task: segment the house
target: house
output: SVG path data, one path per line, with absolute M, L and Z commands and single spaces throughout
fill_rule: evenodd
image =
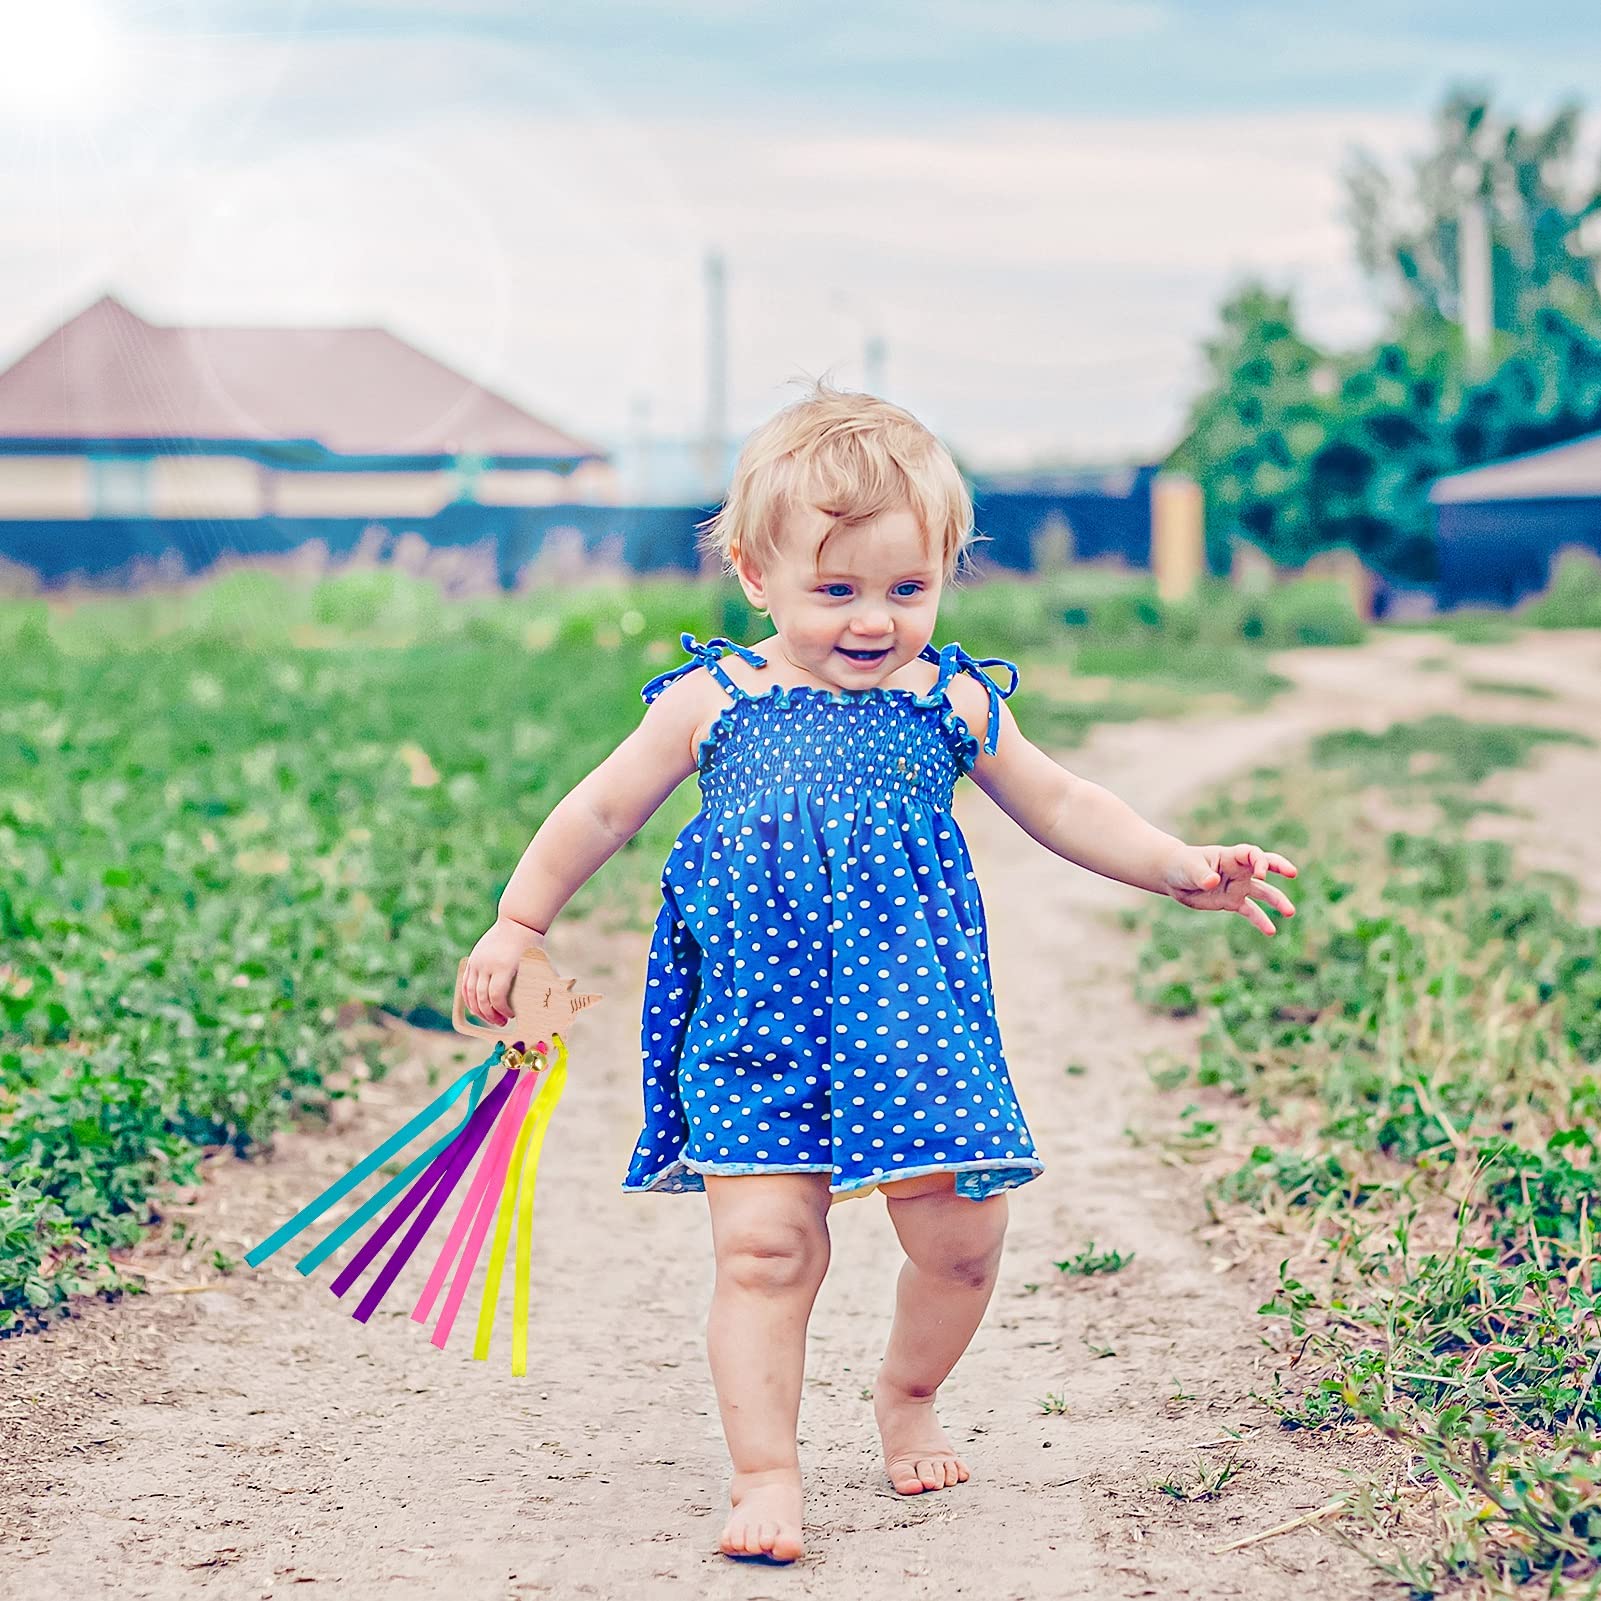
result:
M 613 468 L 603 449 L 560 430 L 382 328 L 194 328 L 155 325 L 108 295 L 62 325 L 0 374 L 0 554 L 52 578 L 70 570 L 92 575 L 118 568 L 121 558 L 173 549 L 186 556 L 223 545 L 237 552 L 281 550 L 331 531 L 335 548 L 351 543 L 368 523 L 400 518 L 429 538 L 428 522 L 447 516 L 450 545 L 504 523 L 497 511 L 563 504 L 604 505 L 618 498 Z
M 1568 547 L 1579 547 L 1601 554 L 1601 432 L 1440 478 L 1431 487 L 1438 559 L 1437 598 L 1442 609 L 1469 604 L 1508 606 L 1547 587 L 1555 556 Z

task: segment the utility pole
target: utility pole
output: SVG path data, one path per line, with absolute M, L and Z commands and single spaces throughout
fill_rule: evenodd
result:
M 702 477 L 707 504 L 713 504 L 720 500 L 726 486 L 723 481 L 727 431 L 727 386 L 726 283 L 724 259 L 717 250 L 708 251 L 705 264 L 706 318 L 706 409 L 702 451 Z
M 1459 312 L 1468 365 L 1473 372 L 1481 373 L 1487 368 L 1493 336 L 1493 292 L 1492 243 L 1481 171 L 1469 165 L 1467 186 L 1458 210 L 1458 272 Z
M 887 384 L 887 344 L 883 336 L 875 333 L 865 336 L 863 357 L 865 386 L 867 392 L 881 398 L 885 396 Z
M 651 459 L 652 442 L 650 428 L 651 400 L 648 394 L 635 394 L 632 403 L 631 431 L 634 462 L 633 482 L 625 487 L 634 504 L 650 505 L 654 464 Z

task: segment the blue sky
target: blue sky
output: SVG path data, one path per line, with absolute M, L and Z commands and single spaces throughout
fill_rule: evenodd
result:
M 1592 5 L 1175 4 L 1157 0 L 859 0 L 854 6 L 695 0 L 417 4 L 407 0 L 59 0 L 19 10 L 0 69 L 0 361 L 108 286 L 158 321 L 382 323 L 492 382 L 556 423 L 612 441 L 639 430 L 692 433 L 703 416 L 701 261 L 712 246 L 728 260 L 732 427 L 745 430 L 790 395 L 789 378 L 825 370 L 859 384 L 866 337 L 885 339 L 888 389 L 979 462 L 1152 457 L 1169 448 L 1198 379 L 1197 351 L 1227 290 L 1249 274 L 1295 290 L 1310 329 L 1333 342 L 1363 338 L 1378 312 L 1351 261 L 1339 168 L 1356 145 L 1393 162 L 1426 143 L 1428 119 L 1452 83 L 1484 83 L 1506 110 L 1537 119 L 1601 79 L 1601 28 Z
M 410 3 L 406 0 L 341 0 L 300 5 L 296 25 L 305 35 L 474 40 L 550 53 L 611 92 L 660 108 L 682 106 L 686 96 L 756 112 L 789 98 L 836 113 L 925 118 L 931 111 L 1201 114 L 1240 108 L 1430 109 L 1442 71 L 1491 75 L 1517 94 L 1580 93 L 1601 63 L 1601 28 L 1594 5 L 1568 0 L 1536 5 L 1355 0 L 1339 5 L 1239 4 L 1218 0 L 857 0 L 853 3 L 669 3 L 635 0 L 579 6 L 547 3 Z M 280 32 L 286 6 L 277 4 L 207 9 L 216 26 Z

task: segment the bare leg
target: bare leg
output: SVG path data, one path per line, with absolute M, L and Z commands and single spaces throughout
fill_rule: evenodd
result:
M 977 1202 L 956 1196 L 953 1174 L 942 1172 L 884 1187 L 889 1214 L 907 1257 L 898 1281 L 895 1315 L 883 1363 L 874 1386 L 874 1403 L 889 1477 L 898 1493 L 912 1495 L 967 1481 L 969 1472 L 934 1415 L 935 1393 L 967 1347 L 989 1303 L 997 1275 L 1009 1208 L 1004 1192 Z
M 827 1173 L 705 1177 L 716 1258 L 716 1280 L 707 1326 L 708 1354 L 732 1467 L 731 1513 L 720 1541 L 725 1554 L 789 1561 L 802 1555 L 802 1497 L 796 1438 L 808 1319 L 829 1260 Z

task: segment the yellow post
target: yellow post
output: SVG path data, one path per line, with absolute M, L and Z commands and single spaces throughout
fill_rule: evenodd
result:
M 1170 602 L 1182 600 L 1191 594 L 1204 570 L 1204 497 L 1199 484 L 1189 477 L 1174 473 L 1160 473 L 1152 480 L 1152 502 L 1151 563 L 1160 599 Z

